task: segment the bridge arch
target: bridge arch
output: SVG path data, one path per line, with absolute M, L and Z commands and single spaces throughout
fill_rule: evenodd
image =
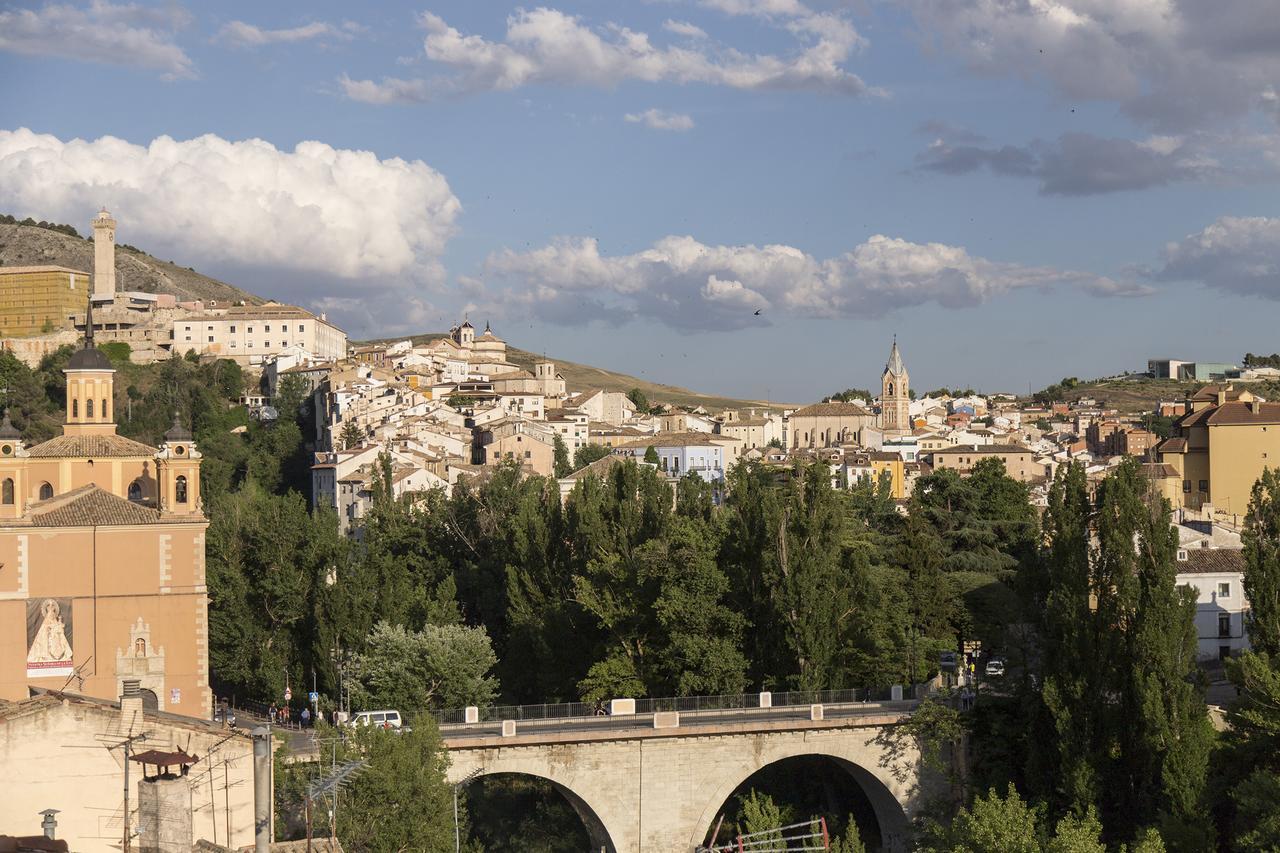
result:
M 451 783 L 455 783 L 478 769 L 477 778 L 507 775 L 527 776 L 548 782 L 569 804 L 582 822 L 591 843 L 591 853 L 621 853 L 612 838 L 597 806 L 588 801 L 589 789 L 581 785 L 582 793 L 566 782 L 546 764 L 530 766 L 527 762 L 498 759 L 496 755 L 490 756 L 496 760 L 477 763 L 474 759 L 479 756 L 463 754 L 451 754 L 451 763 L 446 778 Z
M 910 823 L 906 803 L 910 801 L 910 792 L 903 788 L 888 769 L 874 762 L 874 769 L 863 765 L 868 764 L 864 755 L 850 755 L 850 750 L 842 744 L 790 743 L 787 749 L 779 754 L 765 756 L 758 753 L 731 766 L 720 765 L 716 770 L 723 781 L 713 788 L 693 829 L 694 834 L 688 841 L 688 849 L 693 850 L 703 843 L 724 806 L 734 792 L 760 771 L 775 764 L 802 756 L 826 757 L 850 775 L 861 789 L 870 803 L 878 824 L 884 850 L 893 853 L 906 853 L 910 836 Z

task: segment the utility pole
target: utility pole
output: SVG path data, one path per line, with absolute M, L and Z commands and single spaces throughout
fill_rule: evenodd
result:
M 457 783 L 453 785 L 453 805 L 455 828 L 455 853 L 460 853 L 460 837 L 459 806 L 458 802 L 460 789 L 476 779 L 484 772 L 484 768 L 480 767 L 473 770 Z
M 130 809 L 130 800 L 129 793 L 130 787 L 129 769 L 131 745 L 133 741 L 146 739 L 146 733 L 129 736 L 122 744 L 124 751 L 124 769 L 123 800 L 124 806 L 122 824 L 122 847 L 123 853 L 131 853 L 131 837 L 129 813 Z

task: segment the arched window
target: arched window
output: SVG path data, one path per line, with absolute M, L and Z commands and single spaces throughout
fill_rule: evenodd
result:
M 894 393 L 894 387 L 893 383 L 889 383 L 887 390 L 887 395 L 891 397 Z
M 0 488 L 0 501 L 5 505 L 10 505 L 14 504 L 14 481 L 10 478 L 6 478 Z
M 129 501 L 136 502 L 140 502 L 142 499 L 142 489 L 140 483 L 135 481 L 128 485 L 127 496 Z
M 86 400 L 86 418 L 92 419 L 94 416 L 94 411 L 93 400 L 90 398 Z
M 146 657 L 146 641 L 142 638 L 137 638 L 135 641 L 135 649 L 134 647 L 135 656 L 140 657 Z
M 72 399 L 72 414 L 73 418 L 79 418 L 79 410 L 78 399 Z
M 54 492 L 50 483 L 44 481 L 39 488 L 39 500 L 45 500 L 49 499 L 54 496 Z
M 175 499 L 177 503 L 186 503 L 188 498 L 187 491 L 187 478 L 181 475 L 176 478 L 175 487 Z

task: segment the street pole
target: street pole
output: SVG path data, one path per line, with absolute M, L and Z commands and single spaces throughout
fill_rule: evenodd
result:
M 453 786 L 455 834 L 455 853 L 460 853 L 460 829 L 458 803 L 459 790 L 477 778 L 484 772 L 484 768 L 476 768 L 465 776 L 465 777 Z

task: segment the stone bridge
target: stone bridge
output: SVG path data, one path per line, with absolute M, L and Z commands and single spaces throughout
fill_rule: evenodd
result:
M 449 780 L 456 783 L 472 776 L 512 773 L 547 779 L 575 808 L 591 836 L 594 851 L 613 853 L 689 853 L 705 841 L 731 794 L 758 770 L 783 759 L 814 755 L 828 757 L 850 774 L 866 794 L 879 824 L 884 851 L 906 851 L 910 819 L 920 800 L 920 757 L 913 741 L 889 737 L 918 703 L 907 701 L 634 713 L 634 700 L 615 700 L 610 716 L 482 722 L 476 709 L 466 709 L 469 722 L 441 724 L 440 729 L 450 756 Z

